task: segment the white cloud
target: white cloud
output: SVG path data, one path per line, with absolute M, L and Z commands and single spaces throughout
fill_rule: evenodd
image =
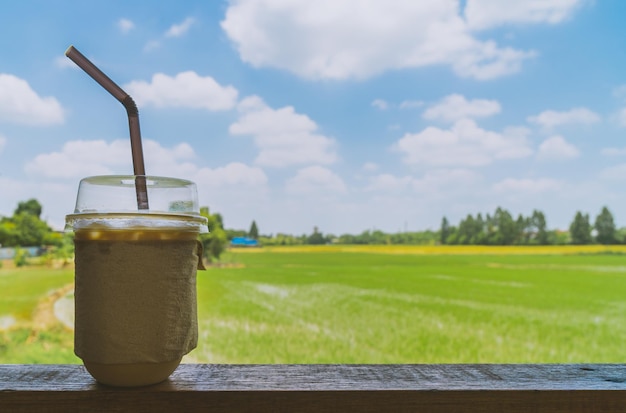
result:
M 206 186 L 211 188 L 224 187 L 232 187 L 241 186 L 262 188 L 266 186 L 268 181 L 266 176 L 262 169 L 255 167 L 251 167 L 239 162 L 233 162 L 224 166 L 213 169 L 207 168 L 202 168 L 193 174 L 194 180 L 199 186 Z
M 253 96 L 242 100 L 238 108 L 241 112 L 239 120 L 229 126 L 229 132 L 233 135 L 248 135 L 253 136 L 255 144 L 260 151 L 255 161 L 258 165 L 277 167 L 282 167 L 291 165 L 316 163 L 323 164 L 333 163 L 338 159 L 335 150 L 335 140 L 317 133 L 317 124 L 305 115 L 296 113 L 293 107 L 289 106 L 278 109 L 269 108 L 260 98 Z
M 85 141 L 69 141 L 65 143 L 60 151 L 40 154 L 26 164 L 25 169 L 29 174 L 42 176 L 48 178 L 77 178 L 91 175 L 116 174 L 132 174 L 132 161 L 129 141 L 126 139 L 109 142 L 103 140 Z M 182 143 L 170 148 L 165 148 L 155 141 L 145 139 L 143 143 L 144 156 L 148 174 L 153 175 L 180 176 L 189 176 L 199 168 L 187 162 L 195 157 L 193 149 L 187 143 Z
M 536 51 L 521 51 L 510 48 L 499 49 L 495 42 L 491 41 L 487 41 L 483 43 L 474 43 L 472 48 L 458 57 L 454 59 L 453 68 L 456 73 L 462 77 L 470 77 L 480 80 L 487 80 L 518 72 L 521 70 L 521 65 L 524 60 L 535 57 Z
M 164 38 L 173 38 L 180 37 L 184 36 L 195 23 L 195 18 L 189 17 L 179 24 L 175 24 L 170 27 L 163 35 Z M 151 40 L 144 45 L 143 51 L 147 53 L 157 49 L 161 47 L 161 42 L 158 40 Z
M 4 136 L 0 135 L 0 153 L 1 153 L 6 143 L 6 138 Z
M 450 129 L 446 130 L 433 127 L 429 127 L 416 134 L 405 134 L 392 148 L 404 154 L 404 162 L 412 165 L 435 166 L 456 166 L 473 167 L 487 165 L 496 160 L 523 158 L 529 156 L 532 152 L 523 130 L 518 128 L 506 130 L 501 133 L 480 129 L 473 120 L 463 119 L 456 122 Z
M 490 0 L 467 0 L 464 14 L 471 29 L 484 29 L 499 26 L 506 24 L 520 24 L 541 23 L 556 24 L 561 22 L 571 16 L 586 0 L 518 0 L 512 1 Z
M 9 212 L 19 200 L 35 197 L 43 202 L 47 212 L 52 214 L 52 224 L 59 229 L 63 226 L 62 217 L 73 209 L 75 193 L 75 182 L 68 184 L 69 180 L 74 181 L 89 175 L 112 174 L 132 175 L 131 156 L 128 139 L 109 141 L 79 141 L 67 142 L 60 151 L 39 155 L 26 164 L 27 178 L 23 181 L 0 176 L 0 192 L 8 196 L 0 197 L 0 210 Z M 197 184 L 200 204 L 210 205 L 213 210 L 223 212 L 227 210 L 229 219 L 236 215 L 240 218 L 248 216 L 251 202 L 261 202 L 267 191 L 267 178 L 262 169 L 237 162 L 233 162 L 216 168 L 210 168 L 200 165 L 193 149 L 188 143 L 182 143 L 169 147 L 164 147 L 154 141 L 144 139 L 144 152 L 148 175 L 169 176 L 191 180 Z
M 389 191 L 387 192 L 401 191 L 407 189 L 413 181 L 413 178 L 409 176 L 397 177 L 393 175 L 389 174 L 380 174 L 370 178 L 369 185 L 364 189 L 367 191 Z
M 464 192 L 475 192 L 472 188 L 482 180 L 482 176 L 478 173 L 472 170 L 460 168 L 452 168 L 450 169 L 442 168 L 431 170 L 425 173 L 423 177 L 413 180 L 412 185 L 414 191 L 424 194 L 434 195 L 445 198 L 449 196 L 454 197 L 462 196 Z
M 407 190 L 431 197 L 441 198 L 448 195 L 457 196 L 461 193 L 468 190 L 482 179 L 481 175 L 476 172 L 471 170 L 458 168 L 453 169 L 439 168 L 427 171 L 422 177 L 415 177 L 407 175 L 403 176 L 395 176 L 391 174 L 385 173 L 370 177 L 369 184 L 363 189 L 368 192 L 391 193 L 406 193 Z
M 125 18 L 120 18 L 117 23 L 118 28 L 122 34 L 126 34 L 128 33 L 135 28 L 135 27 L 134 23 L 130 20 Z
M 621 164 L 605 168 L 599 173 L 600 177 L 606 180 L 617 181 L 626 181 L 626 162 Z
M 150 40 L 152 41 L 147 42 L 143 49 L 144 52 L 150 52 L 159 48 L 160 48 L 161 44 L 159 41 L 155 40 Z
M 266 190 L 268 180 L 262 169 L 245 165 L 239 162 L 232 162 L 224 166 L 213 168 L 204 167 L 197 164 L 195 152 L 189 144 L 181 143 L 172 147 L 163 147 L 156 141 L 144 140 L 144 154 L 147 173 L 154 176 L 169 176 L 188 179 L 196 183 L 203 200 L 210 199 L 213 204 L 216 198 L 227 204 L 233 194 L 256 195 Z M 66 143 L 60 151 L 38 155 L 24 166 L 27 172 L 38 179 L 55 179 L 82 178 L 86 176 L 115 174 L 132 175 L 132 165 L 129 141 L 125 139 L 108 142 L 102 140 L 92 141 L 71 141 Z
M 75 184 L 63 184 L 40 179 L 32 180 L 20 180 L 4 176 L 0 176 L 0 193 L 2 193 L 2 197 L 0 197 L 0 216 L 5 215 L 10 216 L 20 201 L 24 201 L 26 199 L 35 198 L 43 205 L 42 219 L 46 220 L 49 225 L 58 230 L 62 230 L 64 226 L 64 222 L 63 217 L 67 214 L 73 212 L 76 193 L 76 188 Z
M 38 125 L 62 124 L 64 121 L 64 111 L 60 103 L 53 97 L 40 97 L 30 86 L 26 81 L 10 74 L 6 74 L 0 73 L 0 121 Z
M 601 150 L 601 154 L 605 156 L 621 156 L 626 155 L 626 148 L 604 148 Z
M 364 189 L 369 198 L 368 205 L 372 202 L 381 202 L 388 204 L 386 208 L 399 211 L 406 210 L 411 216 L 418 211 L 425 213 L 433 208 L 442 211 L 452 206 L 449 202 L 453 200 L 455 206 L 463 205 L 471 198 L 481 192 L 484 185 L 482 175 L 473 170 L 460 168 L 436 168 L 427 171 L 421 176 L 381 174 L 370 178 L 369 183 Z M 437 225 L 440 216 L 431 221 L 429 225 Z
M 538 159 L 547 160 L 558 160 L 573 159 L 579 157 L 580 151 L 573 145 L 569 143 L 561 136 L 556 135 L 549 138 L 540 144 L 537 155 Z
M 93 175 L 112 174 L 116 169 L 118 173 L 125 169 L 132 172 L 130 153 L 130 146 L 127 141 L 117 140 L 110 143 L 102 140 L 94 141 L 70 141 L 65 143 L 61 151 L 37 155 L 34 159 L 26 163 L 25 169 L 28 173 L 42 176 L 48 178 L 69 178 Z
M 242 60 L 256 67 L 274 67 L 284 69 L 309 79 L 363 79 L 391 70 L 449 64 L 459 76 L 480 79 L 490 79 L 519 71 L 523 61 L 534 56 L 533 52 L 498 46 L 494 41 L 478 39 L 471 32 L 460 14 L 458 0 L 441 0 L 436 2 L 404 1 L 385 2 L 377 0 L 320 0 L 316 1 L 302 0 L 241 0 L 230 3 L 221 26 L 236 47 Z
M 244 114 L 245 113 L 265 110 L 267 108 L 267 104 L 263 100 L 263 99 L 256 95 L 251 95 L 253 96 L 248 96 L 242 99 L 237 105 L 237 109 L 240 113 Z
M 28 191 L 30 184 L 0 175 L 0 193 L 4 194 L 0 200 L 0 217 L 5 216 L 10 216 L 19 202 L 28 198 L 24 197 L 29 193 Z
M 464 96 L 457 94 L 453 94 L 443 98 L 440 102 L 427 109 L 423 114 L 423 118 L 431 120 L 438 120 L 451 122 L 465 118 L 479 118 L 491 116 L 500 112 L 501 108 L 499 102 L 492 100 L 479 99 L 467 100 Z
M 192 162 L 196 157 L 194 150 L 188 143 L 181 143 L 170 148 L 165 148 L 158 143 L 152 140 L 146 139 L 143 144 L 144 148 L 144 154 L 147 171 L 150 175 L 163 176 L 192 177 L 199 168 Z M 125 143 L 127 150 L 127 158 L 130 154 L 130 145 Z
M 364 171 L 372 172 L 376 171 L 379 169 L 379 165 L 377 163 L 371 162 L 366 162 L 362 167 Z
M 534 194 L 559 190 L 561 189 L 563 185 L 560 181 L 548 178 L 530 179 L 521 179 L 508 178 L 492 185 L 495 192 L 511 192 L 516 194 L 525 193 Z
M 410 109 L 422 107 L 424 104 L 424 102 L 419 100 L 405 100 L 400 103 L 399 108 L 402 109 Z
M 297 194 L 320 193 L 341 193 L 346 192 L 346 186 L 341 178 L 329 169 L 324 167 L 315 165 L 300 169 L 294 177 L 289 179 L 286 183 L 285 189 L 287 193 Z
M 389 104 L 384 100 L 380 99 L 375 99 L 375 100 L 371 102 L 371 106 L 372 106 L 380 110 L 386 110 L 389 108 Z
M 170 27 L 165 33 L 165 37 L 180 37 L 186 34 L 195 22 L 194 18 L 189 17 L 179 24 L 175 24 Z
M 600 121 L 600 116 L 589 109 L 580 107 L 581 108 L 574 108 L 568 111 L 562 111 L 546 110 L 535 116 L 531 116 L 527 118 L 528 122 L 538 125 L 546 129 L 550 129 L 560 125 L 573 124 L 592 124 Z
M 445 188 L 469 189 L 474 184 L 481 180 L 481 176 L 477 173 L 469 169 L 458 168 L 446 169 L 445 168 L 429 170 L 423 177 L 413 181 L 413 189 L 417 191 L 425 193 L 436 194 Z M 450 193 L 454 193 L 452 190 Z
M 222 86 L 209 76 L 203 77 L 192 71 L 186 71 L 171 77 L 161 73 L 154 74 L 151 83 L 143 81 L 132 81 L 124 87 L 140 106 L 145 105 L 152 105 L 159 108 L 178 107 L 206 109 L 212 111 L 233 109 L 237 101 L 238 91 L 232 86 Z
M 68 68 L 75 69 L 79 69 L 79 67 L 72 61 L 64 55 L 55 58 L 54 63 L 58 68 L 64 69 Z

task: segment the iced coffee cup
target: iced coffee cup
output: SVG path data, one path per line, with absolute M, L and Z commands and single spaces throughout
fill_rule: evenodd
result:
M 166 379 L 178 366 L 182 357 L 197 346 L 196 270 L 202 268 L 202 248 L 197 235 L 207 231 L 206 218 L 200 216 L 195 183 L 185 180 L 160 177 L 141 177 L 149 202 L 149 209 L 137 209 L 137 176 L 97 176 L 81 180 L 74 213 L 66 217 L 67 227 L 75 232 L 75 354 L 82 359 L 87 370 L 100 383 L 116 386 L 139 386 L 157 383 Z

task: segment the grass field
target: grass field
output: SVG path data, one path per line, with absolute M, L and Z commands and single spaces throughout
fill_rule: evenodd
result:
M 52 270 L 41 267 L 29 267 L 17 269 L 4 265 L 0 270 L 0 329 L 0 363 L 76 363 L 80 361 L 73 353 L 73 333 L 56 322 L 49 310 L 53 304 L 50 300 L 52 292 L 67 285 L 73 281 L 73 270 Z
M 334 247 L 266 248 L 231 252 L 224 258 L 225 266 L 198 273 L 198 289 L 200 344 L 187 358 L 187 362 L 245 363 L 385 363 L 626 362 L 626 248 L 614 247 L 609 253 L 602 247 L 494 248 L 382 247 Z M 22 321 L 0 335 L 0 363 L 27 362 L 78 362 L 71 352 L 71 332 L 54 325 L 29 335 L 27 314 L 33 312 L 50 290 L 71 282 L 71 271 L 55 270 L 43 271 L 31 268 L 26 270 L 0 269 L 0 287 L 3 293 L 0 316 L 11 315 Z

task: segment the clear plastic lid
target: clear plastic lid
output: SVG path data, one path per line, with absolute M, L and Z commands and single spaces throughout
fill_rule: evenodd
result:
M 112 229 L 181 227 L 189 229 L 195 229 L 202 233 L 208 232 L 206 218 L 200 215 L 196 184 L 187 180 L 165 177 L 145 176 L 139 177 L 146 182 L 149 209 L 138 209 L 136 184 L 137 176 L 116 175 L 87 177 L 81 180 L 79 185 L 74 213 L 66 216 L 66 229 L 77 229 L 94 225 L 109 227 Z

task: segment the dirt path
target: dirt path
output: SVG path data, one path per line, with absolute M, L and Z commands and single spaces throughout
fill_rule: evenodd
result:
M 67 297 L 72 293 L 75 285 L 69 284 L 54 291 L 41 300 L 33 312 L 32 323 L 33 330 L 44 330 L 59 322 L 68 328 L 73 329 L 73 299 Z M 71 300 L 71 306 L 66 302 Z
M 16 323 L 16 319 L 13 316 L 9 315 L 3 315 L 5 316 L 0 316 L 0 331 L 8 330 L 9 329 Z
M 55 301 L 53 308 L 54 315 L 58 321 L 62 323 L 66 328 L 73 330 L 74 328 L 74 320 L 75 318 L 74 307 L 73 284 L 71 290 L 61 297 Z
M 73 296 L 74 288 L 74 284 L 69 284 L 52 292 L 40 301 L 33 313 L 33 317 L 31 323 L 33 332 L 42 331 L 57 323 L 60 323 L 70 330 L 74 330 L 74 300 Z M 16 320 L 11 316 L 4 316 L 0 318 L 0 331 L 4 329 L 8 329 L 17 324 Z M 199 361 L 192 355 L 186 355 L 183 360 L 183 363 L 196 363 Z

